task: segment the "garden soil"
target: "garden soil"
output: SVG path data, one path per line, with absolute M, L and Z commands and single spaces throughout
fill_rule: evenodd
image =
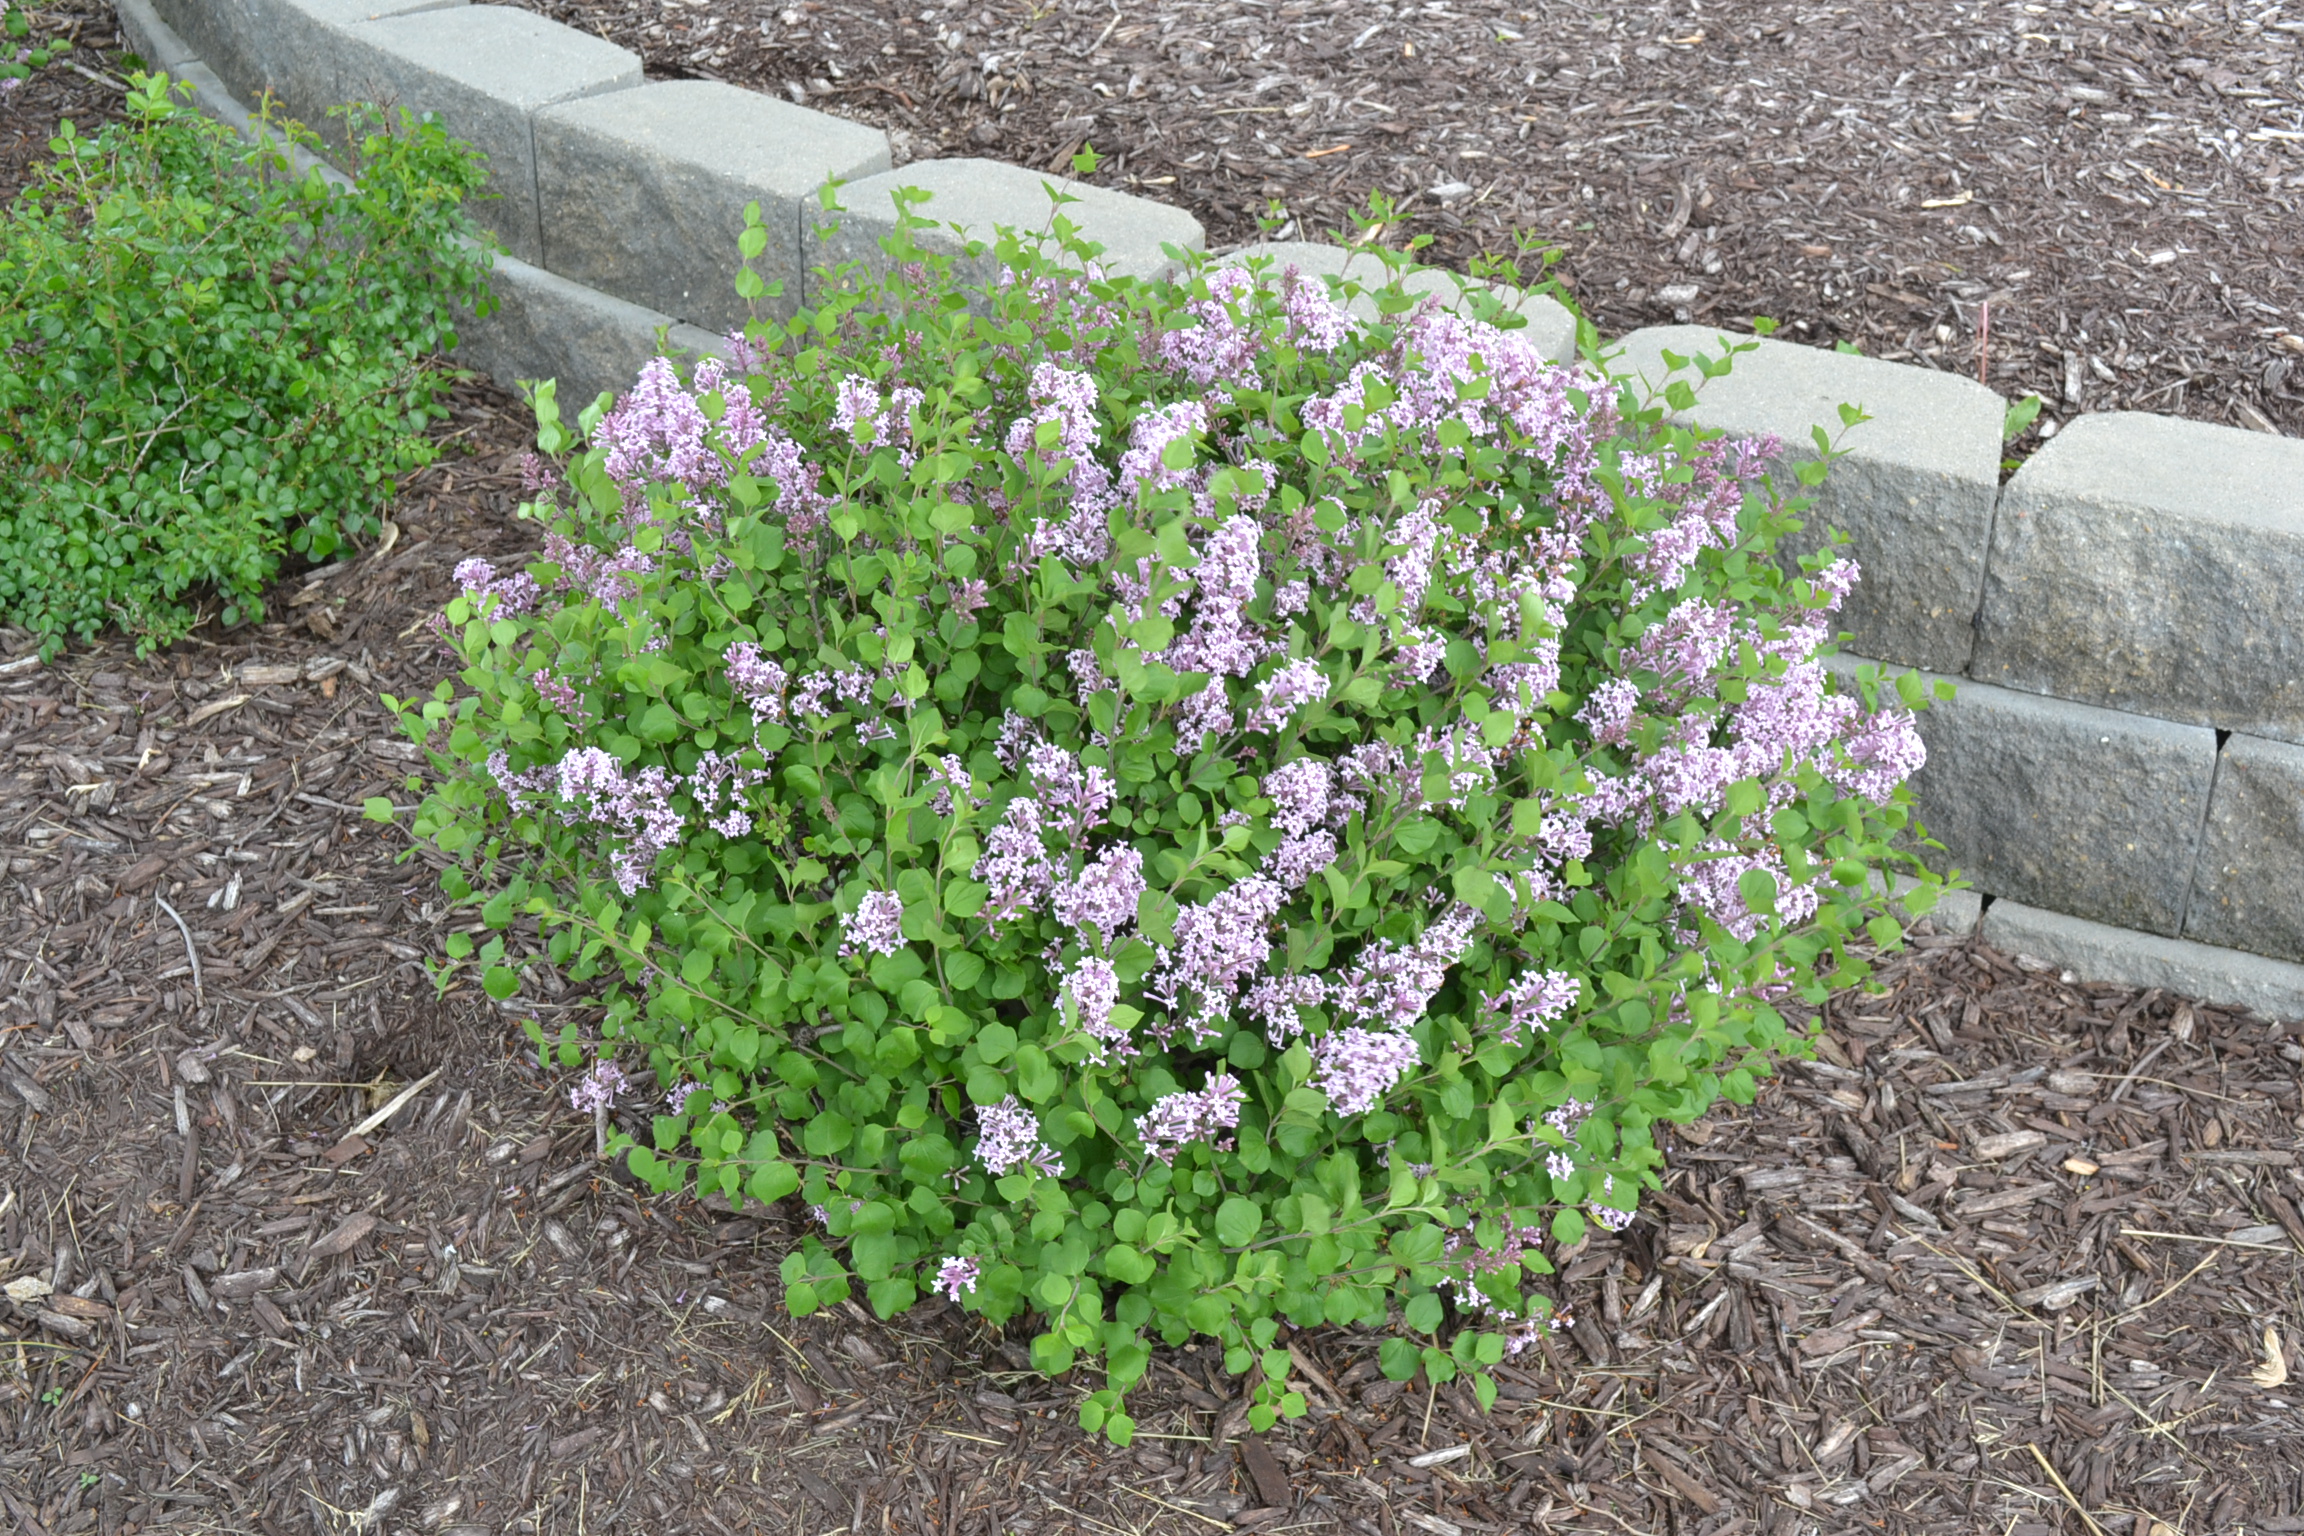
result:
M 1687 0 L 1637 5 L 1535 0 L 1390 5 L 1379 0 L 1005 0 L 512 0 L 637 51 L 655 78 L 719 78 L 887 128 L 899 159 L 976 154 L 1061 171 L 1083 143 L 1107 157 L 1094 181 L 1190 209 L 1219 249 L 1258 238 L 1260 222 L 1306 238 L 1360 237 L 1350 215 L 1383 191 L 1401 214 L 1369 237 L 1391 247 L 1429 235 L 1423 259 L 1461 269 L 1528 236 L 1563 253 L 1557 274 L 1606 335 L 1682 318 L 1744 331 L 1756 315 L 1784 322 L 1784 336 L 1978 377 L 2009 398 L 2039 392 L 2052 424 L 2082 410 L 2141 410 L 2299 435 L 2304 416 L 2304 9 L 2263 0 Z
M 2304 1202 L 2295 1030 L 2173 996 L 2082 984 L 2026 958 L 1929 935 L 1825 1014 L 1816 1058 L 1672 1141 L 1667 1185 L 1627 1234 L 1558 1254 L 1568 1327 L 1501 1369 L 1499 1403 L 1483 1413 L 1460 1384 L 1383 1381 L 1371 1333 L 1317 1328 L 1288 1339 L 1311 1413 L 1262 1437 L 1245 1432 L 1243 1390 L 1205 1350 L 1161 1351 L 1133 1403 L 1142 1432 L 1125 1452 L 1081 1434 L 1074 1405 L 1093 1383 L 1030 1374 L 1023 1338 L 933 1304 L 886 1325 L 849 1306 L 803 1322 L 783 1316 L 775 1267 L 807 1218 L 788 1206 L 733 1210 L 647 1194 L 592 1157 L 596 1135 L 519 1030 L 595 1017 L 515 932 L 528 986 L 507 1009 L 443 966 L 447 934 L 471 926 L 400 832 L 360 814 L 371 797 L 408 805 L 413 762 L 377 697 L 426 693 L 451 667 L 427 629 L 464 557 L 517 561 L 534 531 L 512 518 L 531 421 L 505 395 L 459 391 L 439 462 L 406 483 L 385 540 L 279 587 L 267 625 L 196 635 L 151 658 L 118 641 L 0 665 L 0 1285 L 0 1525 L 34 1536 L 148 1532 L 900 1532 L 947 1536 L 1240 1531 L 1778 1533 L 2304 1532 Z

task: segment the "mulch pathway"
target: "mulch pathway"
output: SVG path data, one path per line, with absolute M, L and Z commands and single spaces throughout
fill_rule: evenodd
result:
M 637 51 L 655 78 L 719 78 L 888 128 L 899 160 L 975 153 L 1060 170 L 1084 140 L 1111 158 L 1095 180 L 1191 209 L 1218 248 L 1254 239 L 1266 213 L 1312 238 L 1343 229 L 1373 189 L 1407 202 L 1384 244 L 1429 234 L 1428 260 L 1458 267 L 1527 233 L 1563 250 L 1560 274 L 1606 334 L 1682 317 L 1742 330 L 1754 314 L 1785 322 L 1787 336 L 1975 376 L 1984 350 L 1990 384 L 2008 397 L 2039 391 L 2054 422 L 2078 410 L 2137 409 L 2304 435 L 2304 24 L 2293 7 L 2211 0 L 2148 6 L 2138 1 L 1736 0 L 1653 8 L 1548 0 L 1392 5 L 1379 0 L 1230 0 L 1142 7 L 1111 0 L 712 0 L 512 0 Z
M 1247 1531 L 1773 1533 L 2304 1532 L 2304 1221 L 2298 1029 L 2170 996 L 2087 985 L 1969 941 L 1927 936 L 1882 971 L 1882 991 L 1833 1003 L 1817 1058 L 1674 1140 L 1667 1186 L 1627 1234 L 1560 1255 L 1571 1327 L 1500 1371 L 1503 1399 L 1484 1415 L 1460 1387 L 1383 1381 L 1372 1334 L 1319 1329 L 1292 1337 L 1312 1413 L 1261 1438 L 1244 1434 L 1241 1392 L 1206 1350 L 1162 1351 L 1133 1405 L 1143 1433 L 1120 1453 L 1073 1427 L 1083 1383 L 1033 1376 L 1022 1341 L 935 1306 L 883 1326 L 851 1306 L 801 1323 L 783 1316 L 775 1267 L 804 1217 L 652 1197 L 592 1159 L 593 1137 L 517 1027 L 593 1015 L 531 955 L 526 995 L 501 1009 L 443 963 L 446 932 L 469 927 L 402 836 L 359 815 L 371 795 L 407 803 L 411 763 L 376 696 L 424 693 L 450 665 L 423 631 L 463 557 L 516 560 L 532 540 L 510 515 L 533 422 L 504 394 L 460 391 L 439 463 L 408 481 L 389 544 L 282 581 L 265 626 L 199 633 L 156 657 L 107 641 L 43 668 L 0 639 L 0 1282 L 16 1287 L 0 1305 L 0 1526 L 35 1536 L 188 1532 L 922 1532 L 932 1536 Z

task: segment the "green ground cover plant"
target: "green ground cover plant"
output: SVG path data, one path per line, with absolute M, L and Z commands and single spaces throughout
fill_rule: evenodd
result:
M 136 75 L 125 119 L 83 138 L 65 121 L 35 182 L 0 219 L 0 599 L 0 618 L 39 634 L 48 650 L 116 625 L 150 648 L 186 633 L 213 592 L 227 625 L 257 616 L 262 589 L 289 553 L 319 561 L 378 524 L 400 474 L 427 461 L 426 425 L 443 414 L 454 312 L 486 304 L 486 256 L 462 207 L 483 174 L 474 155 L 429 121 L 351 111 L 353 187 L 291 165 L 290 148 L 315 144 L 306 130 L 280 123 L 257 145 L 187 108 L 161 75 Z
M 1828 458 L 1803 465 L 1670 423 L 1667 405 L 1539 357 L 1477 291 L 1464 315 L 1390 295 L 1380 325 L 1351 324 L 1328 289 L 1291 273 L 1196 266 L 1173 283 L 1107 279 L 1058 211 L 1051 240 L 1001 240 L 1002 281 L 968 293 L 901 228 L 890 266 L 684 376 L 662 359 L 570 430 L 539 388 L 538 559 L 516 572 L 468 562 L 440 626 L 463 680 L 395 706 L 437 773 L 414 831 L 456 861 L 447 888 L 497 928 L 533 921 L 552 961 L 607 1000 L 599 1040 L 528 1028 L 602 1119 L 604 1148 L 657 1188 L 805 1203 L 818 1226 L 784 1263 L 785 1302 L 802 1315 L 859 1291 L 885 1317 L 933 1292 L 996 1321 L 1034 1314 L 1042 1369 L 1102 1365 L 1082 1422 L 1124 1444 L 1150 1343 L 1207 1336 L 1258 1383 L 1252 1423 L 1298 1413 L 1280 1323 L 1383 1326 L 1386 1373 L 1472 1380 L 1556 1322 L 1541 1279 L 1593 1223 L 1623 1227 L 1660 1169 L 1657 1128 L 1751 1096 L 1773 1058 L 1805 1048 L 1780 1005 L 1862 982 L 1866 949 L 1902 938 L 1878 893 L 1909 834 L 1917 679 L 1835 690 L 1821 661 L 1856 569 L 1831 548 L 1790 566 L 1775 555 Z M 452 947 L 507 1002 L 523 982 L 503 936 Z

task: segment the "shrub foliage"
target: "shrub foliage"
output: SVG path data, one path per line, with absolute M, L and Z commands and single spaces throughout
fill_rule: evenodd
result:
M 802 1315 L 860 1290 L 883 1317 L 935 1292 L 996 1321 L 1036 1313 L 1041 1368 L 1099 1357 L 1106 1379 L 1083 1415 L 1121 1442 L 1150 1341 L 1208 1335 L 1259 1382 L 1255 1420 L 1299 1412 L 1279 1323 L 1387 1324 L 1386 1372 L 1474 1379 L 1552 1320 L 1538 1277 L 1595 1222 L 1622 1227 L 1660 1164 L 1655 1128 L 1749 1096 L 1771 1057 L 1802 1045 L 1777 1005 L 1861 980 L 1864 948 L 1901 939 L 1875 894 L 1907 818 L 1916 687 L 1835 692 L 1820 661 L 1854 568 L 1827 551 L 1790 570 L 1771 551 L 1799 521 L 1765 447 L 1703 437 L 1587 371 L 1547 365 L 1489 299 L 1461 316 L 1390 293 L 1381 323 L 1360 328 L 1297 274 L 1198 267 L 1178 283 L 1104 280 L 1058 216 L 1058 242 L 1003 240 L 1004 281 L 970 294 L 899 231 L 892 266 L 682 378 L 663 360 L 571 436 L 540 389 L 543 445 L 566 479 L 527 510 L 544 524 L 542 555 L 519 573 L 468 564 L 440 631 L 465 662 L 462 685 L 398 707 L 442 774 L 416 830 L 460 862 L 448 883 L 499 928 L 533 918 L 551 960 L 606 993 L 606 1019 L 577 1103 L 625 1111 L 610 1148 L 654 1186 L 805 1203 L 818 1226 L 784 1264 L 786 1302 Z M 519 956 L 496 937 L 476 957 L 491 995 L 514 997 Z M 585 1043 L 528 1026 L 540 1047 L 579 1067 Z
M 442 413 L 446 378 L 432 358 L 453 344 L 452 306 L 485 303 L 486 253 L 472 243 L 462 201 L 481 179 L 475 158 L 431 123 L 353 113 L 356 187 L 291 167 L 290 146 L 314 142 L 289 126 L 259 147 L 171 99 L 166 77 L 137 75 L 125 119 L 83 138 L 65 121 L 35 182 L 0 223 L 0 618 L 36 631 L 50 648 L 115 624 L 155 646 L 186 632 L 206 591 L 220 593 L 225 623 L 255 616 L 261 590 L 288 550 L 318 560 L 377 523 L 398 475 L 429 460 L 423 428 Z

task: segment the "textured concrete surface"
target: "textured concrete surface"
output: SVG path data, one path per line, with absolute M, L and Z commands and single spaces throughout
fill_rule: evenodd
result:
M 1917 716 L 1929 761 L 1912 780 L 1920 820 L 1945 851 L 1928 855 L 1935 864 L 1960 869 L 1979 890 L 2111 923 L 2175 937 L 2179 931 L 2217 755 L 2214 732 L 1954 679 L 1959 693 Z M 1847 678 L 1862 659 L 1843 655 L 1830 660 L 1834 673 Z
M 2012 476 L 1999 505 L 1972 675 L 2009 686 L 2304 745 L 2304 503 L 2304 443 L 2212 424 L 2135 413 L 2102 413 L 2077 418 Z
M 350 31 L 369 22 L 405 14 L 464 6 L 467 0 L 156 0 L 158 11 L 191 50 L 244 105 L 252 106 L 269 94 L 287 114 L 326 134 L 330 127 L 326 109 L 347 100 L 342 69 Z
M 2243 1006 L 2277 1020 L 2304 1020 L 2304 966 L 2198 942 L 2144 934 L 2006 900 L 1995 900 L 1984 912 L 1980 928 L 1983 941 L 2005 952 L 2030 956 L 2070 970 L 2078 980 L 2155 988 L 2213 1003 Z
M 712 334 L 514 259 L 498 256 L 489 281 L 499 307 L 486 318 L 461 317 L 454 359 L 513 389 L 523 380 L 556 379 L 564 419 L 570 421 L 601 392 L 620 393 L 631 385 L 643 364 L 664 349 L 685 362 L 707 352 L 725 356 L 725 341 Z
M 2291 961 L 2304 961 L 2304 748 L 2235 733 L 2224 742 L 2183 936 Z
M 878 241 L 897 227 L 893 193 L 912 187 L 932 194 L 928 203 L 914 205 L 914 212 L 936 225 L 915 234 L 922 247 L 957 254 L 969 240 L 994 241 L 1001 227 L 1029 233 L 1050 229 L 1056 209 L 1046 189 L 1051 186 L 1077 199 L 1060 210 L 1089 240 L 1104 247 L 1100 261 L 1111 275 L 1151 278 L 1165 274 L 1174 265 L 1162 248 L 1205 249 L 1205 232 L 1189 213 L 1163 204 L 989 160 L 964 158 L 920 161 L 840 187 L 837 228 L 825 234 L 828 216 L 816 209 L 805 218 L 810 290 L 821 281 L 814 268 L 857 260 L 878 271 L 888 263 Z M 963 282 L 988 282 L 997 270 L 988 259 L 956 265 Z
M 1415 299 L 1431 295 L 1454 307 L 1469 287 L 1483 287 L 1528 322 L 1523 333 L 1546 359 L 1563 362 L 1575 357 L 1576 317 L 1548 295 L 1527 292 L 1504 284 L 1480 283 L 1447 269 L 1425 268 L 1412 272 L 1398 283 L 1400 290 Z M 1363 322 L 1374 322 L 1382 315 L 1374 294 L 1391 283 L 1392 275 L 1382 262 L 1368 253 L 1319 242 L 1293 241 L 1253 243 L 1225 255 L 1223 263 L 1245 265 L 1268 258 L 1271 280 L 1291 266 L 1308 276 L 1348 278 L 1369 290 L 1346 301 L 1348 310 Z
M 869 176 L 889 168 L 889 147 L 884 132 L 723 83 L 677 80 L 551 106 L 537 114 L 534 128 L 544 267 L 562 276 L 724 333 L 739 328 L 751 312 L 733 288 L 747 204 L 758 202 L 770 242 L 752 267 L 765 281 L 783 283 L 781 297 L 761 300 L 763 313 L 785 317 L 797 307 L 802 289 L 802 228 L 826 182 Z
M 1675 376 L 1696 388 L 1695 421 L 1742 435 L 1779 437 L 1793 458 L 1814 458 L 1811 428 L 1820 425 L 1849 456 L 1836 463 L 1803 532 L 1786 543 L 1793 557 L 1820 546 L 1824 527 L 1835 526 L 1849 533 L 1864 577 L 1842 612 L 1855 650 L 1897 664 L 1956 674 L 1968 668 L 1998 479 L 2004 401 L 1983 386 L 1953 375 L 1771 340 L 1736 356 L 1728 376 L 1707 381 L 1689 370 L 1669 375 L 1661 354 L 1718 356 L 1723 341 L 1752 343 L 1699 325 L 1638 330 L 1622 340 L 1619 371 L 1632 371 L 1659 387 Z M 1874 419 L 1844 432 L 1838 410 L 1843 403 L 1863 407 Z
M 142 58 L 148 68 L 176 74 L 181 64 L 201 61 L 198 54 L 147 0 L 116 0 L 115 11 L 121 34 L 129 50 Z
M 514 257 L 533 263 L 542 258 L 532 117 L 547 106 L 642 84 L 639 58 L 623 49 L 530 12 L 495 6 L 466 6 L 361 24 L 339 34 L 339 90 L 348 99 L 394 102 L 439 115 L 449 132 L 486 154 L 493 197 L 469 205 L 476 220 L 496 233 Z

